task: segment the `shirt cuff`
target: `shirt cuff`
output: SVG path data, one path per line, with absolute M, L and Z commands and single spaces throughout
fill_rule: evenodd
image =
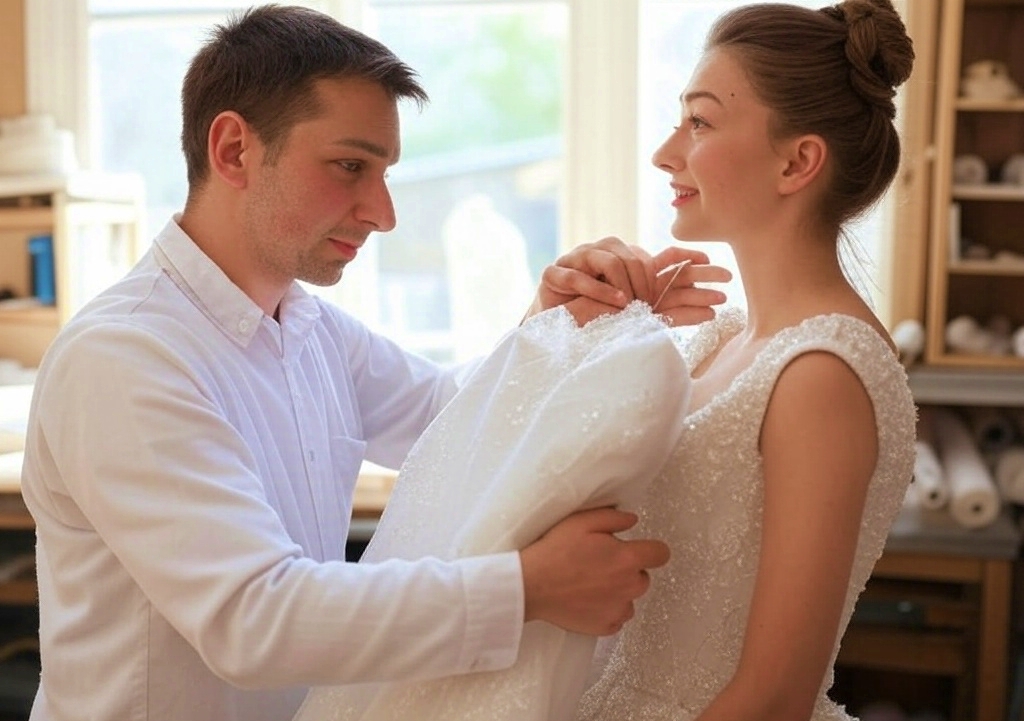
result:
M 460 666 L 470 672 L 503 670 L 510 667 L 516 660 L 523 631 L 525 602 L 522 572 L 519 552 L 509 552 L 463 559 L 460 563 L 467 602 L 466 634 Z

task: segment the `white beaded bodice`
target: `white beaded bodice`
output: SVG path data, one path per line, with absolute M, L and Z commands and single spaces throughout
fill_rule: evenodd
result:
M 637 536 L 662 538 L 673 549 L 670 564 L 652 574 L 653 583 L 634 620 L 622 631 L 601 677 L 584 695 L 579 714 L 580 721 L 688 721 L 698 715 L 731 679 L 739 659 L 759 559 L 763 482 L 758 440 L 768 401 L 780 372 L 792 359 L 809 350 L 826 350 L 842 358 L 860 377 L 872 401 L 878 426 L 879 457 L 866 499 L 861 530 L 841 620 L 840 638 L 882 548 L 912 476 L 916 415 L 905 372 L 885 342 L 871 326 L 850 316 L 832 315 L 811 318 L 776 335 L 725 391 L 685 419 L 683 434 L 674 454 L 650 487 L 636 530 Z M 699 330 L 683 351 L 690 368 L 696 368 L 715 348 L 742 329 L 746 319 L 741 311 L 729 310 Z M 825 696 L 833 678 L 830 670 L 823 679 L 813 718 L 817 721 L 847 719 L 845 712 Z

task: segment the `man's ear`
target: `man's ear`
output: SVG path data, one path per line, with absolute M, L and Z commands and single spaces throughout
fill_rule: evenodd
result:
M 786 164 L 779 178 L 778 187 L 780 194 L 787 195 L 797 192 L 808 185 L 823 172 L 828 153 L 828 149 L 824 139 L 817 135 L 804 135 L 787 141 L 783 155 Z
M 211 124 L 208 136 L 208 153 L 211 172 L 221 178 L 230 186 L 239 189 L 246 187 L 249 173 L 256 156 L 257 139 L 251 128 L 236 111 L 223 111 L 215 117 Z

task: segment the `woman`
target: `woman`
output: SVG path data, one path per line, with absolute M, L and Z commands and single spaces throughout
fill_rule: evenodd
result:
M 843 274 L 838 249 L 845 224 L 874 205 L 897 171 L 901 147 L 893 124 L 895 88 L 909 76 L 913 59 L 912 44 L 890 0 L 848 0 L 820 11 L 776 4 L 743 7 L 723 15 L 711 29 L 701 61 L 681 97 L 683 121 L 653 156 L 654 164 L 669 174 L 676 212 L 672 235 L 683 241 L 727 240 L 734 252 L 747 298 L 747 313 L 728 311 L 701 328 L 683 353 L 691 369 L 692 392 L 680 444 L 648 491 L 637 533 L 666 540 L 673 552 L 668 565 L 658 573 L 634 620 L 619 635 L 598 681 L 584 694 L 580 720 L 708 721 L 847 719 L 845 712 L 826 697 L 841 636 L 883 545 L 913 471 L 915 411 L 904 373 L 884 327 Z
M 430 482 L 444 463 L 464 464 L 448 450 L 453 438 L 517 477 L 510 485 L 528 493 L 487 506 L 492 515 L 448 514 L 473 532 L 472 544 L 504 539 L 533 513 L 530 494 L 582 483 L 590 502 L 620 500 L 640 511 L 636 535 L 668 541 L 673 557 L 655 573 L 634 618 L 608 646 L 609 659 L 576 708 L 589 648 L 578 639 L 525 632 L 518 663 L 510 671 L 411 684 L 314 691 L 299 717 L 303 721 L 334 719 L 550 720 L 739 721 L 762 719 L 846 719 L 844 712 L 825 697 L 839 640 L 911 481 L 916 416 L 906 377 L 884 327 L 843 275 L 837 249 L 843 226 L 877 201 L 896 174 L 900 145 L 892 123 L 894 88 L 910 74 L 913 48 L 889 0 L 848 0 L 821 12 L 785 5 L 753 5 L 726 14 L 713 28 L 702 61 L 683 95 L 683 121 L 653 158 L 671 177 L 676 213 L 672 234 L 681 241 L 728 240 L 734 251 L 747 297 L 748 312 L 727 311 L 702 327 L 683 350 L 685 363 L 677 363 L 661 328 L 641 304 L 579 328 L 565 320 L 572 304 L 532 319 L 486 360 L 476 396 L 458 395 L 410 455 L 402 474 Z M 416 516 L 433 492 L 407 484 L 406 503 L 389 508 L 373 560 L 384 560 L 402 545 L 419 553 L 443 533 Z M 598 276 L 593 245 L 561 258 L 562 267 Z M 559 288 L 553 272 L 544 293 L 598 295 L 592 287 Z M 631 294 L 656 304 L 665 278 Z M 443 550 L 474 548 L 458 529 Z M 563 460 L 574 459 L 549 478 L 547 458 Z M 533 392 L 517 409 L 519 393 L 502 394 L 509 386 Z M 627 441 L 605 462 L 611 438 Z M 472 502 L 472 484 L 450 502 Z M 438 520 L 443 505 L 425 514 Z M 602 401 L 626 399 L 613 409 Z

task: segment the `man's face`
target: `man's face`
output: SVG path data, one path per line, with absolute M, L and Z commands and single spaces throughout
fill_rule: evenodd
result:
M 266 163 L 265 147 L 259 147 L 264 157 L 251 177 L 244 212 L 244 238 L 259 277 L 275 286 L 285 286 L 296 278 L 318 285 L 331 285 L 338 281 L 346 264 L 354 259 L 371 231 L 387 232 L 395 226 L 394 206 L 385 179 L 387 168 L 398 160 L 400 149 L 399 120 L 396 102 L 381 86 L 363 79 L 321 79 L 314 86 L 323 112 L 295 124 L 284 138 L 276 159 Z

